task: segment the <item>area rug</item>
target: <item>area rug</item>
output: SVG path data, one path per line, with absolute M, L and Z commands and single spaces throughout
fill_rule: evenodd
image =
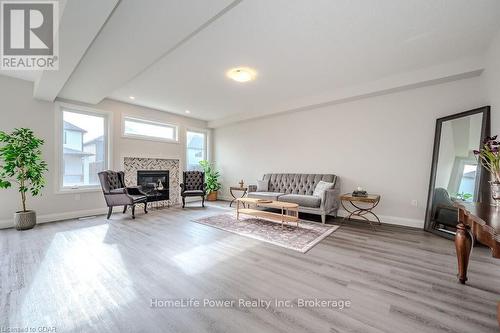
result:
M 282 228 L 281 223 L 278 223 L 263 219 L 249 216 L 240 216 L 239 222 L 234 213 L 227 213 L 193 220 L 195 222 L 220 229 L 237 234 L 269 243 L 282 247 L 300 252 L 305 253 L 329 235 L 339 228 L 339 226 L 326 225 L 302 220 L 299 221 L 299 227 L 294 223 L 287 224 Z

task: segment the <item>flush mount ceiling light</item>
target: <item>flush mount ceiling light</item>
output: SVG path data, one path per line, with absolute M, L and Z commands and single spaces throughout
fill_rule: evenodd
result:
M 135 97 L 133 96 L 129 96 L 129 99 L 134 100 L 135 100 Z
M 187 114 L 190 114 L 192 112 L 189 110 L 185 110 L 186 115 Z
M 226 73 L 227 77 L 228 77 L 235 81 L 240 82 L 247 82 L 255 79 L 256 75 L 256 71 L 252 69 L 247 67 L 238 67 L 228 70 Z

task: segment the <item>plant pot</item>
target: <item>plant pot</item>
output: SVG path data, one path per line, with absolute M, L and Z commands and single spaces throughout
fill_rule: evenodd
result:
M 214 191 L 210 192 L 207 196 L 207 201 L 216 201 L 217 199 L 217 191 Z
M 36 224 L 36 213 L 37 212 L 29 210 L 31 211 L 20 211 L 15 213 L 14 216 L 15 228 L 18 230 L 25 230 L 32 229 Z
M 500 182 L 492 181 L 490 182 L 491 196 L 495 205 L 498 206 L 499 206 L 500 196 Z

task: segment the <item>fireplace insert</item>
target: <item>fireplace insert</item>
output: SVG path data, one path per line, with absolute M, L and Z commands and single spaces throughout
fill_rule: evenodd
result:
M 169 200 L 169 170 L 137 170 L 137 185 L 141 186 L 143 192 L 146 193 L 148 202 Z

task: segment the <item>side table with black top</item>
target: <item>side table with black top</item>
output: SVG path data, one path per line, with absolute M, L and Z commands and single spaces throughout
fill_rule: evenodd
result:
M 230 188 L 230 193 L 233 198 L 231 201 L 229 206 L 232 207 L 233 202 L 235 202 L 238 198 L 242 198 L 246 195 L 248 191 L 248 187 L 232 186 Z M 240 191 L 241 193 L 241 195 L 239 197 L 234 194 L 233 191 Z
M 159 189 L 153 188 L 155 189 L 147 189 L 145 192 L 147 196 L 147 204 L 152 208 L 157 208 L 164 207 L 165 203 L 169 208 L 169 189 Z
M 351 192 L 340 196 L 341 204 L 344 209 L 349 213 L 343 220 L 349 220 L 354 216 L 359 217 L 369 222 L 372 228 L 376 230 L 372 222 L 376 222 L 380 225 L 381 224 L 380 220 L 373 210 L 380 202 L 380 195 L 376 194 L 369 194 L 366 196 L 353 196 Z M 365 216 L 368 215 L 374 217 L 377 221 L 372 221 Z

